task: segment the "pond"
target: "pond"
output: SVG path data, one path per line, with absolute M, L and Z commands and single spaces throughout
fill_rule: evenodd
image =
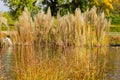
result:
M 27 46 L 23 47 L 19 46 L 21 47 L 6 47 L 1 49 L 0 58 L 0 79 L 7 80 L 34 80 L 55 80 L 79 80 L 83 79 L 86 80 L 120 80 L 120 48 L 118 47 L 113 47 L 95 48 L 67 48 L 63 49 L 59 48 L 54 50 L 53 48 L 38 48 Z M 26 74 L 26 78 L 25 76 Z
M 110 47 L 112 48 L 109 48 L 109 55 L 107 57 L 108 62 L 107 63 L 106 68 L 106 72 L 108 79 L 106 80 L 120 80 L 120 48 L 118 47 L 114 48 Z

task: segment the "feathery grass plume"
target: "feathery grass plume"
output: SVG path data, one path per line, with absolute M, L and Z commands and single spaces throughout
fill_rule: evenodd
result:
M 19 42 L 17 43 L 24 44 L 28 44 L 26 45 L 31 44 L 35 43 L 34 42 L 34 26 L 32 25 L 33 23 L 30 13 L 27 9 L 26 7 L 23 13 L 24 14 L 20 16 L 19 19 L 18 25 L 17 28 L 17 32 L 19 33 L 16 33 L 20 35 L 17 36 L 17 38 Z
M 19 35 L 18 36 L 18 40 L 23 43 L 29 43 L 33 42 L 48 46 L 48 45 L 52 44 L 52 45 L 67 46 L 65 47 L 70 46 L 102 46 L 107 40 L 106 36 L 107 37 L 106 33 L 108 32 L 109 28 L 109 22 L 105 17 L 104 13 L 97 14 L 96 9 L 96 7 L 94 7 L 90 10 L 85 11 L 87 12 L 81 13 L 80 9 L 76 9 L 75 14 L 76 15 L 70 14 L 68 12 L 68 14 L 64 16 L 61 16 L 58 14 L 59 15 L 55 18 L 51 16 L 50 7 L 48 10 L 47 14 L 42 13 L 38 13 L 34 18 L 34 23 L 32 20 L 30 16 L 30 14 L 25 8 L 25 10 L 22 16 L 19 17 L 18 27 L 17 31 Z M 105 45 L 107 45 L 106 43 Z M 35 25 L 32 25 L 33 24 Z M 24 36 L 26 37 L 23 37 Z
M 100 46 L 104 45 L 104 42 L 107 36 L 107 35 L 106 31 L 107 33 L 109 29 L 109 24 L 108 26 L 109 21 L 105 18 L 105 14 L 103 13 L 101 13 L 97 14 L 96 9 L 96 7 L 93 7 L 89 12 L 88 10 L 84 13 L 83 13 L 85 20 L 85 24 L 86 24 L 85 28 L 87 28 L 84 30 L 88 32 L 85 32 L 89 34 L 86 35 L 88 39 L 87 38 L 87 42 L 89 39 L 90 43 L 92 43 L 92 45 Z M 90 27 L 87 26 L 88 24 L 89 26 Z M 88 31 L 89 29 L 90 31 L 91 32 Z M 105 45 L 107 45 L 106 43 Z
M 50 7 L 47 12 L 47 14 L 42 13 L 38 13 L 35 17 L 34 19 L 35 23 L 35 28 L 36 40 L 37 42 L 42 43 L 49 44 L 47 43 L 52 41 L 51 32 L 52 27 L 53 29 L 54 23 L 54 17 L 51 16 L 51 14 Z
M 75 25 L 74 23 L 75 27 L 75 33 L 76 39 L 75 37 L 76 41 L 75 42 L 77 43 L 74 43 L 78 46 L 82 46 L 85 45 L 86 42 L 85 37 L 85 22 L 82 14 L 80 10 L 81 9 L 76 9 L 75 14 Z M 74 27 L 74 26 L 73 25 L 73 27 Z

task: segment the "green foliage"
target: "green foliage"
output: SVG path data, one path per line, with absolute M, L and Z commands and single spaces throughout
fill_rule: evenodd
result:
M 3 14 L 3 18 L 4 16 L 7 20 L 7 22 L 9 26 L 10 30 L 14 29 L 14 25 L 16 21 L 13 19 L 12 14 L 11 16 L 9 12 L 4 12 Z M 2 30 L 6 30 L 6 28 L 3 24 L 2 29 Z
M 114 6 L 114 10 L 112 11 L 111 15 L 108 16 L 108 18 L 111 18 L 112 22 L 111 20 L 112 25 L 113 25 L 111 29 L 114 30 L 119 31 L 120 33 L 120 28 L 119 30 L 120 24 L 120 0 L 117 1 L 119 2 L 113 5 Z M 119 28 L 116 28 L 117 26 Z M 114 26 L 115 28 L 113 28 Z
M 37 0 L 2 0 L 5 4 L 6 5 L 8 6 L 10 10 L 12 15 L 16 18 L 20 15 L 21 15 L 23 10 L 24 10 L 24 7 L 27 7 L 28 9 L 32 14 L 33 15 L 38 12 L 39 8 L 40 7 L 36 6 Z
M 120 15 L 118 14 L 112 14 L 106 17 L 112 20 L 111 23 L 114 25 L 119 25 L 120 23 Z
M 110 28 L 110 32 L 120 32 L 120 15 L 111 14 L 113 15 L 107 17 L 111 19 L 111 24 L 112 24 Z
M 92 7 L 93 5 L 98 6 L 96 7 L 100 10 L 98 11 L 103 11 L 107 14 L 109 14 L 113 9 L 114 11 L 114 6 L 112 6 L 118 2 L 118 0 L 89 0 L 89 4 L 91 4 L 88 6 Z
M 45 10 L 46 12 L 49 6 L 51 9 L 52 15 L 56 16 L 58 10 L 59 12 L 60 10 L 61 15 L 65 15 L 69 10 L 70 13 L 74 13 L 74 12 L 76 8 L 80 8 L 83 13 L 87 8 L 93 8 L 91 7 L 96 6 L 99 10 L 97 11 L 104 11 L 109 14 L 110 11 L 114 9 L 113 6 L 114 3 L 117 3 L 118 0 L 42 0 L 42 5 L 46 5 Z
M 115 2 L 118 0 L 110 0 L 112 1 L 105 0 L 99 1 L 101 0 L 2 0 L 10 9 L 12 16 L 13 14 L 16 19 L 20 14 L 21 16 L 23 9 L 24 11 L 24 7 L 27 7 L 29 11 L 30 11 L 32 16 L 37 13 L 40 9 L 41 6 L 43 8 L 46 13 L 48 11 L 46 10 L 50 7 L 52 15 L 55 16 L 57 15 L 58 11 L 59 11 L 61 15 L 64 15 L 68 13 L 68 12 L 73 13 L 74 13 L 74 12 L 76 8 L 80 8 L 83 13 L 88 7 L 92 8 L 94 5 L 98 7 L 101 11 L 101 9 L 107 11 L 105 12 L 109 12 L 109 9 L 113 9 L 113 2 Z
M 118 3 L 116 3 L 113 5 L 114 9 L 109 16 L 106 16 L 111 19 L 111 24 L 112 24 L 110 28 L 110 32 L 120 32 L 120 0 L 118 0 Z
M 120 32 L 120 24 L 119 27 L 110 27 L 110 32 Z M 116 24 L 115 26 L 117 26 Z
M 1 26 L 1 30 L 3 31 L 7 31 L 7 27 L 3 24 Z
M 14 22 L 12 16 L 8 13 L 10 12 L 4 12 L 3 15 L 7 20 L 8 24 L 12 25 Z
M 76 8 L 80 8 L 82 12 L 86 10 L 88 5 L 88 0 L 43 0 L 42 3 L 42 5 L 46 5 L 45 9 L 44 7 L 45 12 L 47 12 L 47 9 L 50 7 L 52 15 L 55 16 L 56 16 L 58 11 L 60 11 L 60 14 L 63 15 L 67 14 L 69 10 L 70 13 L 74 13 L 74 12 Z

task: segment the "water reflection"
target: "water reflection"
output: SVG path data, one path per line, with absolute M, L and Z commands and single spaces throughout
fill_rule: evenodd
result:
M 107 57 L 108 61 L 106 67 L 106 71 L 108 80 L 120 80 L 120 48 L 118 47 L 114 48 L 110 47 L 112 48 L 109 48 L 109 55 Z
M 31 79 L 37 80 L 41 79 L 45 80 L 47 76 L 47 79 L 54 80 L 55 78 L 58 80 L 64 80 L 62 79 L 68 80 L 66 79 L 75 80 L 98 80 L 120 80 L 120 53 L 120 48 L 111 48 L 106 47 L 102 48 L 87 48 L 83 47 L 69 48 L 61 48 L 61 47 L 54 49 L 49 48 L 51 47 L 43 48 L 41 47 L 37 48 L 33 46 L 19 46 L 15 47 L 11 47 L 5 48 L 8 50 L 1 50 L 0 63 L 1 63 L 0 66 L 4 65 L 4 68 L 0 70 L 0 73 L 4 73 L 3 77 L 7 78 L 6 80 L 9 78 L 9 80 L 17 80 L 18 78 L 21 80 L 33 80 Z
M 0 57 L 1 55 L 0 61 L 1 65 L 0 66 L 2 66 L 0 71 L 1 75 L 0 78 L 3 78 L 3 80 L 8 80 L 9 79 L 10 80 L 12 76 L 11 72 L 12 74 L 12 68 L 14 60 L 13 61 L 12 47 L 5 46 L 1 49 L 0 53 L 1 51 L 0 55 L 1 53 Z

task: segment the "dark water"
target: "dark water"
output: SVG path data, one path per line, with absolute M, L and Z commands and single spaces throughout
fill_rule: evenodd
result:
M 108 63 L 107 61 L 106 70 L 107 77 L 108 79 L 106 80 L 120 80 L 120 48 L 118 47 L 114 48 L 109 48 L 109 55 L 107 57 Z
M 0 63 L 1 65 L 0 66 L 2 66 L 0 70 L 0 78 L 2 78 L 4 80 L 10 80 L 10 75 L 12 78 L 11 72 L 12 74 L 12 68 L 14 61 L 12 51 L 12 47 L 8 47 L 6 51 L 6 49 L 1 50 L 1 53 L 0 58 L 1 56 Z
M 100 60 L 99 64 L 100 63 L 102 67 L 99 72 L 101 72 L 102 75 L 98 76 L 99 77 L 104 77 L 100 79 L 99 80 L 120 80 L 120 48 L 118 47 L 108 47 L 107 50 L 108 48 L 106 56 L 103 58 L 103 56 L 98 56 L 100 55 L 96 56 L 99 58 L 96 60 Z M 13 77 L 14 77 L 14 73 L 12 72 L 14 72 L 13 68 L 15 65 L 14 66 L 15 62 L 14 59 L 14 55 L 13 53 L 15 49 L 12 48 L 14 47 L 6 47 L 8 48 L 1 49 L 0 56 L 0 78 L 3 78 L 3 80 L 14 80 Z M 102 52 L 101 50 L 97 49 L 96 54 L 98 51 L 98 53 Z M 22 49 L 19 50 L 21 51 L 17 50 L 20 52 L 22 52 L 23 49 L 23 53 L 24 52 L 24 48 Z M 95 52 L 91 50 L 91 53 Z M 98 79 L 96 77 L 96 80 L 98 80 Z M 103 66 L 104 64 L 104 68 Z

